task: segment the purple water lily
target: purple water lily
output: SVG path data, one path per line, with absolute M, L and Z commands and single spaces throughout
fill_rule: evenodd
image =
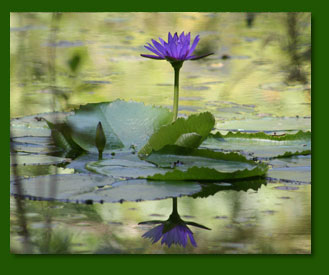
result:
M 176 32 L 173 37 L 169 31 L 168 36 L 168 42 L 165 42 L 160 36 L 159 39 L 160 43 L 153 39 L 152 40 L 153 45 L 147 43 L 148 46 L 144 47 L 156 55 L 151 55 L 141 54 L 141 56 L 148 58 L 154 59 L 167 60 L 171 62 L 180 61 L 191 60 L 195 60 L 203 58 L 212 54 L 213 53 L 209 53 L 201 56 L 195 57 L 197 56 L 192 55 L 197 45 L 200 40 L 200 36 L 198 34 L 195 38 L 191 46 L 191 36 L 189 32 L 186 36 L 183 31 L 179 37 Z
M 177 120 L 178 112 L 179 90 L 179 72 L 182 66 L 184 61 L 189 60 L 198 60 L 214 53 L 210 53 L 200 56 L 196 57 L 193 53 L 200 39 L 199 34 L 195 37 L 193 42 L 191 46 L 191 36 L 189 32 L 186 36 L 183 31 L 179 36 L 175 33 L 173 37 L 169 31 L 168 36 L 168 42 L 166 42 L 161 38 L 159 38 L 160 43 L 153 39 L 152 40 L 153 46 L 149 43 L 144 47 L 156 55 L 141 54 L 141 56 L 148 58 L 159 60 L 166 60 L 170 62 L 173 67 L 175 72 L 174 89 L 173 116 L 173 121 Z
M 191 244 L 195 247 L 197 246 L 196 242 L 194 238 L 193 233 L 188 227 L 187 225 L 190 225 L 205 229 L 210 230 L 210 229 L 202 225 L 195 223 L 196 222 L 183 221 L 180 217 L 177 210 L 177 198 L 173 198 L 173 210 L 171 215 L 170 215 L 168 220 L 164 221 L 156 220 L 142 222 L 138 224 L 160 224 L 143 234 L 142 237 L 151 239 L 153 244 L 157 242 L 162 238 L 161 245 L 166 244 L 169 248 L 173 244 L 179 245 L 185 248 L 187 245 L 189 238 Z

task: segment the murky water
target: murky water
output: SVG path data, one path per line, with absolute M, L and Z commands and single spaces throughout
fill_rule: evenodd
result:
M 307 56 L 311 41 L 310 34 L 310 14 L 305 13 L 297 15 L 298 38 L 294 37 L 290 19 L 286 13 L 270 13 L 258 14 L 253 18 L 252 25 L 248 26 L 245 13 L 99 13 L 92 14 L 70 13 L 55 17 L 47 13 L 12 13 L 11 18 L 11 94 L 10 109 L 12 118 L 57 110 L 66 111 L 82 104 L 114 100 L 118 98 L 171 107 L 173 90 L 173 70 L 167 62 L 144 59 L 139 55 L 148 51 L 142 46 L 151 39 L 166 36 L 168 31 L 191 31 L 193 37 L 199 33 L 201 37 L 198 52 L 202 54 L 211 51 L 216 53 L 204 60 L 185 62 L 181 72 L 180 114 L 185 115 L 196 112 L 209 111 L 216 117 L 216 130 L 278 131 L 297 130 L 309 130 L 311 126 L 310 60 Z M 178 211 L 182 219 L 196 222 L 209 227 L 211 231 L 191 227 L 198 246 L 176 247 L 167 248 L 158 243 L 152 245 L 150 241 L 140 237 L 153 226 L 137 224 L 149 220 L 166 220 L 172 211 L 172 199 L 152 201 L 86 205 L 66 203 L 49 204 L 37 201 L 26 201 L 28 225 L 37 248 L 35 252 L 42 252 L 42 233 L 46 229 L 45 218 L 50 213 L 52 217 L 52 229 L 54 234 L 52 252 L 91 253 L 311 253 L 311 185 L 306 183 L 266 182 L 257 188 L 245 191 L 223 190 L 205 198 L 182 197 L 178 199 Z M 21 245 L 13 198 L 11 204 L 11 250 L 20 253 Z M 52 174 L 59 172 L 51 164 L 38 169 L 21 168 L 21 176 Z M 78 56 L 81 63 L 75 70 L 70 69 L 69 61 Z M 60 173 L 74 173 L 73 169 L 60 168 Z

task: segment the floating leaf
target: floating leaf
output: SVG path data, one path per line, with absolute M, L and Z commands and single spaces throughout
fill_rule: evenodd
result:
M 273 159 L 269 162 L 272 167 L 267 173 L 267 177 L 273 180 L 273 179 L 279 181 L 295 182 L 310 183 L 311 181 L 311 158 L 310 154 L 305 156 L 294 156 L 287 158 L 281 158 Z
M 69 162 L 71 160 L 64 158 L 58 157 L 45 155 L 35 154 L 15 154 L 15 159 L 11 156 L 10 160 L 10 164 L 13 165 L 44 165 L 57 164 Z
M 208 149 L 197 149 L 180 147 L 175 145 L 168 145 L 160 150 L 149 155 L 145 160 L 155 164 L 159 167 L 172 168 L 175 161 L 179 167 L 185 168 L 194 166 L 203 167 L 219 167 L 222 169 L 229 169 L 226 171 L 230 171 L 233 169 L 249 168 L 253 167 L 256 163 L 254 161 L 248 160 L 242 155 L 233 152 L 231 153 L 216 152 Z
M 149 155 L 153 151 L 157 151 L 163 148 L 164 146 L 169 145 L 177 144 L 184 147 L 188 147 L 192 146 L 196 149 L 201 143 L 208 135 L 214 126 L 215 120 L 212 114 L 208 112 L 203 113 L 190 115 L 187 119 L 183 118 L 178 118 L 177 120 L 170 124 L 163 126 L 156 132 L 152 135 L 145 146 L 139 151 L 139 155 L 142 157 Z M 202 137 L 200 139 L 198 135 Z
M 119 179 L 128 179 L 145 178 L 150 175 L 166 170 L 155 167 L 157 166 L 146 161 L 140 160 L 136 154 L 132 154 L 127 152 L 117 152 L 115 156 L 110 158 L 105 159 L 100 161 L 88 162 L 85 166 L 89 171 L 100 174 Z
M 76 174 L 70 175 L 58 175 L 42 176 L 34 178 L 26 179 L 21 180 L 23 191 L 23 196 L 31 199 L 48 200 L 54 200 L 91 203 L 96 202 L 116 202 L 129 201 L 152 200 L 161 199 L 186 195 L 191 195 L 201 190 L 200 185 L 196 183 L 176 182 L 155 182 L 144 180 L 135 180 L 121 181 L 117 182 L 112 178 L 95 175 Z M 15 188 L 15 181 L 11 181 L 11 195 L 17 194 Z M 56 184 L 57 191 L 55 195 L 51 193 L 53 183 Z
M 231 153 L 227 154 L 220 152 L 214 152 L 210 150 L 202 150 L 187 148 L 172 145 L 164 147 L 161 151 L 151 153 L 145 160 L 140 160 L 136 155 L 125 153 L 119 153 L 113 158 L 101 161 L 91 162 L 86 165 L 87 169 L 93 172 L 98 173 L 112 177 L 121 178 L 145 178 L 155 180 L 222 180 L 222 179 L 233 180 L 239 178 L 245 178 L 257 176 L 262 176 L 266 173 L 267 167 L 265 164 L 260 164 L 250 160 L 236 153 Z
M 253 119 L 246 119 L 225 121 L 217 124 L 216 127 L 221 130 L 232 131 L 268 131 L 272 132 L 274 131 L 278 132 L 293 131 L 301 131 L 299 130 L 308 131 L 311 129 L 311 118 L 295 118 L 289 117 L 285 118 L 265 117 L 267 118 Z
M 297 133 L 293 134 L 285 134 L 287 133 L 273 135 L 267 134 L 263 132 L 252 133 L 240 132 L 228 132 L 228 133 L 224 135 L 219 132 L 217 132 L 214 134 L 210 134 L 209 137 L 218 138 L 231 138 L 262 139 L 279 141 L 296 140 L 303 140 L 301 139 L 307 140 L 311 139 L 311 132 L 309 131 L 303 132 L 305 131 L 298 131 Z
M 219 133 L 212 135 L 204 141 L 201 145 L 202 148 L 206 148 L 218 150 L 243 152 L 253 157 L 267 158 L 271 158 L 283 155 L 287 152 L 300 152 L 304 151 L 304 153 L 311 149 L 311 132 L 301 132 L 301 131 L 295 134 L 287 134 L 280 136 L 268 135 L 264 133 L 229 133 L 226 135 L 222 135 Z
M 300 151 L 292 152 L 288 151 L 281 155 L 276 156 L 275 158 L 286 158 L 294 156 L 303 155 L 309 155 L 311 154 L 311 150 L 303 150 L 305 151 Z
M 198 181 L 213 180 L 219 181 L 222 180 L 226 180 L 230 181 L 239 179 L 264 176 L 268 170 L 267 165 L 262 163 L 251 169 L 237 170 L 233 172 L 223 172 L 219 170 L 214 168 L 200 167 L 194 166 L 183 171 L 177 168 L 164 174 L 157 174 L 148 177 L 148 179 L 155 180 L 200 180 Z
M 68 125 L 72 132 L 72 139 L 86 151 L 97 152 L 95 145 L 96 129 L 98 123 L 101 122 L 107 142 L 105 147 L 105 151 L 121 148 L 128 148 L 132 145 L 139 147 L 145 144 L 150 136 L 163 125 L 172 121 L 172 113 L 166 108 L 150 106 L 146 106 L 142 103 L 121 101 L 120 99 L 113 102 L 107 103 L 88 104 L 80 107 L 72 116 L 68 117 Z

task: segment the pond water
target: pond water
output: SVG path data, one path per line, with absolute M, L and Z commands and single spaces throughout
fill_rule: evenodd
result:
M 55 111 L 67 112 L 83 104 L 110 101 L 117 99 L 130 100 L 171 108 L 173 95 L 173 71 L 168 62 L 145 59 L 139 55 L 148 52 L 143 46 L 153 38 L 166 37 L 168 32 L 191 32 L 192 37 L 200 33 L 201 39 L 197 50 L 199 54 L 214 52 L 212 56 L 199 61 L 185 61 L 180 74 L 180 105 L 179 115 L 183 116 L 208 110 L 215 115 L 216 122 L 214 131 L 236 131 L 281 133 L 311 130 L 311 15 L 307 13 L 290 14 L 280 13 L 123 13 L 12 13 L 10 17 L 10 75 L 10 113 L 11 119 Z M 270 162 L 277 168 L 269 171 L 268 178 L 250 188 L 235 188 L 229 183 L 218 183 L 214 190 L 203 195 L 182 196 L 177 199 L 178 212 L 183 220 L 192 221 L 210 228 L 210 231 L 191 226 L 198 247 L 188 244 L 186 248 L 173 245 L 169 248 L 159 243 L 154 244 L 141 236 L 154 226 L 137 223 L 152 220 L 166 220 L 172 212 L 172 198 L 118 203 L 88 204 L 25 200 L 27 225 L 33 242 L 33 253 L 175 253 L 299 253 L 306 254 L 311 253 L 311 184 L 310 157 L 295 157 L 291 160 L 297 168 L 291 172 L 285 163 Z M 56 166 L 58 154 L 51 146 L 43 152 L 38 145 L 51 142 L 41 138 L 28 152 L 24 151 L 24 164 L 17 163 L 18 175 L 24 178 L 42 175 L 77 173 L 77 169 L 64 164 Z M 11 199 L 11 252 L 22 253 L 22 239 L 14 196 Z M 49 246 L 45 244 L 43 236 L 49 232 L 53 235 Z M 250 146 L 257 148 L 258 144 L 241 144 L 239 150 L 247 151 Z M 17 135 L 23 144 L 29 142 L 27 138 Z M 205 183 L 198 183 L 202 189 L 207 187 Z

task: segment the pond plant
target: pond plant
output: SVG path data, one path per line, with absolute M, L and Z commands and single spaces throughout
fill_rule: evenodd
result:
M 156 55 L 141 54 L 141 56 L 157 60 L 167 60 L 172 65 L 175 74 L 174 79 L 174 87 L 173 116 L 173 120 L 176 121 L 178 114 L 179 88 L 179 73 L 184 61 L 189 60 L 197 60 L 208 56 L 214 54 L 212 53 L 205 54 L 201 56 L 192 55 L 200 39 L 199 34 L 195 37 L 193 42 L 191 45 L 191 35 L 189 32 L 186 36 L 183 31 L 178 37 L 177 31 L 172 37 L 170 31 L 168 34 L 168 40 L 166 43 L 163 39 L 159 37 L 160 43 L 153 39 L 152 40 L 153 46 L 149 43 L 144 47 Z
M 160 199 L 185 195 L 213 193 L 220 189 L 227 188 L 241 189 L 254 186 L 260 187 L 259 181 L 248 182 L 249 179 L 264 178 L 271 163 L 285 165 L 283 159 L 298 155 L 309 155 L 311 146 L 311 132 L 288 133 L 280 136 L 267 134 L 263 132 L 251 133 L 230 132 L 224 135 L 219 132 L 214 133 L 215 117 L 209 112 L 196 113 L 185 117 L 178 117 L 179 85 L 179 73 L 184 61 L 201 59 L 213 53 L 209 53 L 201 56 L 192 55 L 201 38 L 197 35 L 191 44 L 191 33 L 178 35 L 169 33 L 167 42 L 159 38 L 160 43 L 153 40 L 144 47 L 155 55 L 142 54 L 143 57 L 170 62 L 175 72 L 174 91 L 174 102 L 172 111 L 164 107 L 144 105 L 138 102 L 119 100 L 109 102 L 91 103 L 83 105 L 69 113 L 50 113 L 20 118 L 11 120 L 12 141 L 17 145 L 16 152 L 25 152 L 16 158 L 12 158 L 12 165 L 22 166 L 43 165 L 60 165 L 73 168 L 76 173 L 71 175 L 43 175 L 43 190 L 50 190 L 56 176 L 57 193 L 51 196 L 47 192 L 40 194 L 37 182 L 39 178 L 22 179 L 23 191 L 22 196 L 41 199 L 55 199 L 70 202 L 115 202 Z M 187 235 L 194 244 L 193 235 L 186 225 L 196 225 L 181 220 L 174 205 L 173 213 L 167 221 L 161 221 L 159 226 L 145 235 L 155 241 L 163 237 L 162 241 L 168 245 L 174 242 L 185 246 Z M 225 187 L 217 185 L 215 190 L 206 190 L 205 186 L 225 181 Z M 17 195 L 17 182 L 14 178 L 11 182 L 11 194 Z M 283 176 L 282 169 L 274 172 L 272 168 L 271 178 Z M 50 148 L 44 139 L 51 137 L 56 146 Z M 182 239 L 175 239 L 171 233 L 176 232 Z M 27 145 L 26 136 L 33 146 Z M 235 182 L 234 186 L 226 185 Z M 34 154 L 27 155 L 28 151 Z

